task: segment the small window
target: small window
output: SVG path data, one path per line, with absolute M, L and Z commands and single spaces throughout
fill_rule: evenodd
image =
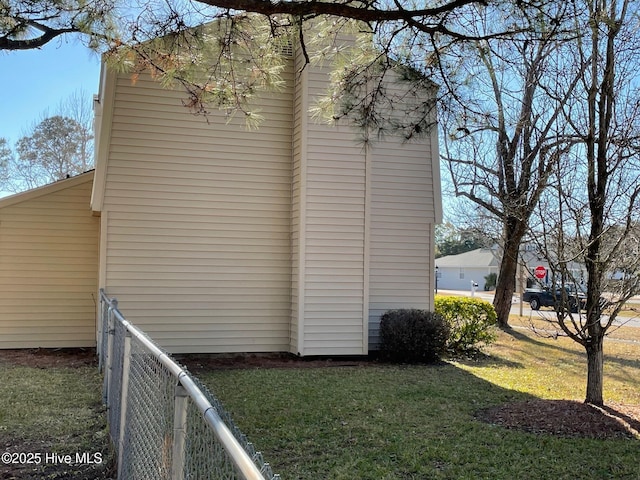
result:
M 462 279 L 466 278 L 465 277 L 464 272 L 464 268 L 460 268 L 459 274 L 459 278 Z

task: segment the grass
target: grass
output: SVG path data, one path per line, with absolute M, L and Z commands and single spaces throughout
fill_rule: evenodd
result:
M 477 359 L 452 361 L 432 366 L 396 366 L 379 364 L 351 367 L 220 370 L 200 375 L 232 413 L 236 421 L 284 479 L 573 479 L 640 478 L 640 465 L 636 459 L 640 441 L 568 439 L 520 432 L 476 421 L 475 413 L 484 407 L 534 398 L 581 400 L 584 396 L 585 358 L 582 348 L 565 338 L 541 338 L 522 328 L 511 334 L 500 333 L 498 341 Z M 107 461 L 99 466 L 70 466 L 55 464 L 13 468 L 0 464 L 0 478 L 97 480 L 110 477 L 108 438 L 101 399 L 101 378 L 94 364 L 25 365 L 0 358 L 0 452 L 36 452 L 66 454 L 101 452 Z M 606 341 L 605 398 L 613 402 L 640 404 L 640 329 L 627 327 L 619 329 Z M 530 319 L 513 318 L 512 325 L 527 326 Z
M 199 375 L 221 399 L 240 427 L 264 454 L 283 479 L 527 479 L 640 479 L 640 465 L 637 454 L 640 444 L 638 440 L 571 439 L 525 433 L 480 422 L 473 417 L 479 409 L 507 402 L 538 398 L 583 400 L 585 384 L 585 357 L 578 345 L 565 338 L 551 339 L 540 338 L 525 330 L 518 330 L 512 335 L 500 333 L 498 341 L 486 350 L 487 355 L 477 360 L 454 361 L 432 366 L 369 365 L 356 367 L 222 370 Z M 606 400 L 640 405 L 640 343 L 606 340 L 605 395 Z
M 553 316 L 552 310 L 542 310 L 538 312 L 534 312 L 529 316 L 510 315 L 510 325 L 516 328 L 529 330 L 534 329 L 538 330 L 539 334 L 542 335 L 546 332 L 552 336 L 555 332 L 559 333 L 561 330 Z M 640 328 L 623 325 L 619 326 L 615 325 L 609 328 L 607 336 L 609 339 L 627 341 L 640 342 Z
M 107 433 L 101 395 L 101 376 L 94 365 L 55 366 L 29 365 L 16 364 L 0 357 L 0 439 L 0 453 L 41 453 L 40 460 L 30 465 L 1 463 L 0 468 L 0 478 L 94 479 L 106 479 L 110 460 Z M 97 465 L 75 465 L 75 453 L 101 454 L 104 462 Z M 74 465 L 67 465 L 62 462 L 44 460 L 46 454 L 73 455 Z

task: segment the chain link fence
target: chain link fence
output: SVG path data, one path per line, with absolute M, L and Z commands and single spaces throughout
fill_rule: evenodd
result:
M 194 377 L 173 360 L 148 337 L 125 319 L 119 310 L 115 299 L 109 299 L 101 289 L 100 319 L 98 333 L 99 366 L 104 373 L 103 397 L 106 405 L 111 438 L 118 456 L 118 479 L 181 480 L 203 479 L 278 480 L 280 476 L 273 473 L 270 466 L 234 424 L 230 416 L 211 392 Z

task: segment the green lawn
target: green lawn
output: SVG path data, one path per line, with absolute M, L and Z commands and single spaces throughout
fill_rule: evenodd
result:
M 520 329 L 515 335 L 500 333 L 498 342 L 486 350 L 487 356 L 480 360 L 449 362 L 434 366 L 406 366 L 372 365 L 352 367 L 219 370 L 199 375 L 223 402 L 241 428 L 263 453 L 283 479 L 524 479 L 640 479 L 640 440 L 612 440 L 570 439 L 524 433 L 480 422 L 473 416 L 480 408 L 534 398 L 583 400 L 585 379 L 585 357 L 577 345 L 567 339 L 543 339 Z M 640 405 L 640 344 L 607 340 L 605 400 Z
M 585 380 L 585 357 L 579 346 L 566 339 L 544 339 L 522 329 L 511 335 L 500 333 L 498 340 L 480 360 L 452 361 L 434 366 L 397 366 L 374 364 L 346 367 L 218 370 L 198 374 L 222 400 L 240 426 L 284 480 L 329 478 L 334 479 L 573 479 L 640 479 L 640 440 L 604 440 L 566 439 L 509 430 L 475 420 L 475 412 L 485 407 L 535 398 L 582 400 Z M 91 355 L 81 359 L 39 353 L 16 362 L 0 355 L 0 452 L 76 454 L 101 452 L 106 461 L 100 465 L 35 465 L 18 467 L 0 464 L 0 479 L 94 480 L 111 478 L 108 440 L 101 398 L 101 379 Z M 620 329 L 606 345 L 605 397 L 608 401 L 640 405 L 640 343 L 634 340 L 639 329 Z
M 85 355 L 79 362 L 75 354 L 57 354 L 53 352 L 40 351 L 32 354 L 25 352 L 19 354 L 18 361 L 6 351 L 0 354 L 0 454 L 12 454 L 17 461 L 4 459 L 0 465 L 0 479 L 56 479 L 93 480 L 110 478 L 110 456 L 104 410 L 101 397 L 102 379 L 90 355 Z M 89 455 L 90 462 L 83 464 L 76 463 L 75 453 Z M 27 455 L 25 463 L 20 460 L 19 454 Z M 69 463 L 63 455 L 73 455 Z

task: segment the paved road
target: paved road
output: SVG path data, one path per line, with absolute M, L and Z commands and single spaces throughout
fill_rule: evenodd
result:
M 445 295 L 453 295 L 474 296 L 488 301 L 493 303 L 493 294 L 490 292 L 478 291 L 473 294 L 469 291 L 459 291 L 443 290 L 439 289 L 438 293 Z M 530 308 L 528 303 L 524 302 L 522 306 L 522 315 L 525 316 L 538 315 L 550 319 L 555 319 L 555 314 L 552 309 L 543 308 L 538 311 L 532 311 Z M 616 325 L 623 325 L 640 328 L 640 315 L 632 318 L 626 317 L 618 317 L 615 322 Z M 511 310 L 511 314 L 520 315 L 520 307 L 519 296 L 514 295 L 513 302 Z

